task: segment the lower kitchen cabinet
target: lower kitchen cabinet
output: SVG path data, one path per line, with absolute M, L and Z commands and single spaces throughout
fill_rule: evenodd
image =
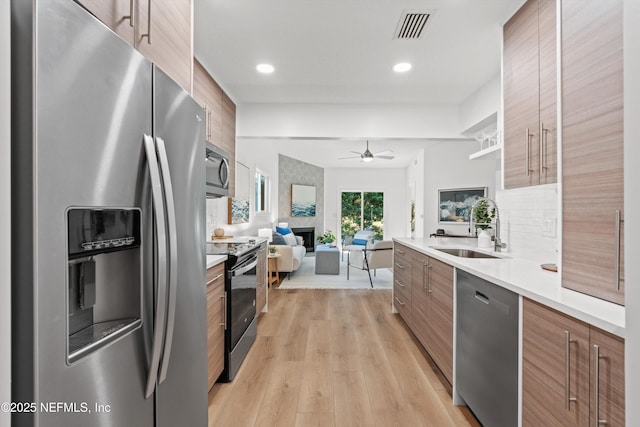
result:
M 453 383 L 453 267 L 421 253 L 401 245 L 396 242 L 394 248 L 394 304 L 416 337 L 431 356 L 449 382 Z
M 524 298 L 523 309 L 523 347 L 522 364 L 523 426 L 596 426 L 596 416 L 610 426 L 624 426 L 624 340 L 540 304 Z
M 266 244 L 262 244 L 257 253 L 256 280 L 256 315 L 259 315 L 266 308 L 267 304 L 267 251 Z
M 393 304 L 402 318 L 409 324 L 411 320 L 411 308 L 412 286 L 411 281 L 412 273 L 412 257 L 411 255 L 414 251 L 396 243 L 394 246 L 394 267 Z
M 211 389 L 224 368 L 224 349 L 226 322 L 226 298 L 224 282 L 224 262 L 208 269 L 207 272 L 207 341 L 208 389 Z

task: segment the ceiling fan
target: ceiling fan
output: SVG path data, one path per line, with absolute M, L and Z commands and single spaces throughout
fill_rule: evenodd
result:
M 353 156 L 338 158 L 340 160 L 357 158 L 361 158 L 361 160 L 365 162 L 371 162 L 374 158 L 378 159 L 382 159 L 389 160 L 394 159 L 394 156 L 388 155 L 382 155 L 388 153 L 392 153 L 392 150 L 385 150 L 377 153 L 373 153 L 369 150 L 368 139 L 366 142 L 366 150 L 362 153 L 354 151 L 350 151 L 353 153 L 358 155 L 357 156 Z

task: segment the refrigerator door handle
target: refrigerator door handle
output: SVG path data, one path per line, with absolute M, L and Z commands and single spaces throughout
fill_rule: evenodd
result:
M 164 345 L 159 379 L 158 383 L 162 383 L 166 377 L 169 365 L 175 321 L 176 300 L 177 286 L 177 266 L 178 262 L 177 245 L 177 226 L 173 190 L 166 151 L 165 143 L 160 137 L 156 137 L 156 146 L 164 189 L 164 194 L 168 227 L 169 261 L 168 304 L 168 309 Z
M 151 137 L 145 134 L 144 143 L 151 183 L 154 214 L 156 219 L 157 247 L 157 260 L 158 270 L 156 307 L 154 315 L 154 326 L 152 351 L 144 398 L 148 398 L 153 394 L 156 384 L 160 359 L 162 343 L 164 339 L 166 323 L 166 305 L 167 273 L 166 269 L 167 261 L 167 242 L 164 200 L 162 194 L 162 185 L 154 141 Z

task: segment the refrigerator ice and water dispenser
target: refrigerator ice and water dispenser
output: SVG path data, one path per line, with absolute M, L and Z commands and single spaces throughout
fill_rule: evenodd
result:
M 114 341 L 140 326 L 141 322 L 141 295 L 142 291 L 140 223 L 140 210 L 135 208 L 123 209 L 99 208 L 72 208 L 67 211 L 68 249 L 67 257 L 68 265 L 68 324 L 67 363 L 73 363 Z

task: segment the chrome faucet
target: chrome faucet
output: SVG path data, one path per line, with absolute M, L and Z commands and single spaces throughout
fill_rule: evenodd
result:
M 474 203 L 471 208 L 470 216 L 469 221 L 469 231 L 470 235 L 474 236 L 474 214 L 478 203 L 484 200 L 488 205 L 492 205 L 495 212 L 495 227 L 494 246 L 494 250 L 498 252 L 507 247 L 507 244 L 502 242 L 500 238 L 500 221 L 499 210 L 497 204 L 494 200 L 488 198 L 480 197 Z

